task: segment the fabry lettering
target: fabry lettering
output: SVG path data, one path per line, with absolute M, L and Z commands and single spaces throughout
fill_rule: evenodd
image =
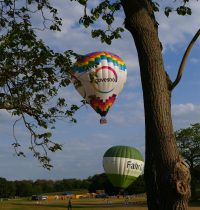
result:
M 127 168 L 129 169 L 133 169 L 142 171 L 142 167 L 143 169 L 142 164 L 139 164 L 135 162 L 129 161 L 127 161 Z

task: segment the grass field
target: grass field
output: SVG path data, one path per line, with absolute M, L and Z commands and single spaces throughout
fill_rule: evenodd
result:
M 128 209 L 133 210 L 147 210 L 146 202 L 145 202 L 144 198 L 134 198 L 129 200 L 129 204 L 127 205 L 124 204 L 124 199 L 122 198 L 118 199 L 110 198 L 108 201 L 112 203 L 107 203 L 107 200 L 101 199 L 74 199 L 72 200 L 72 204 L 73 210 L 81 210 L 79 209 L 87 210 L 106 210 L 104 209 L 111 210 L 115 209 L 118 210 L 124 210 Z M 42 201 L 38 203 L 37 201 L 19 200 L 12 200 L 8 201 L 1 201 L 0 204 L 0 210 L 62 210 L 67 209 L 67 200 L 62 200 Z M 189 210 L 200 210 L 200 205 L 196 204 L 193 205 L 195 206 L 190 206 Z

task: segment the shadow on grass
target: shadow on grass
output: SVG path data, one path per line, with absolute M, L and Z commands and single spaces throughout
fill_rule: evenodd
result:
M 86 209 L 91 207 L 95 209 L 102 208 L 108 208 L 125 207 L 147 207 L 146 202 L 130 202 L 130 203 L 126 205 L 123 203 L 104 204 L 93 204 L 89 203 L 79 204 L 75 204 L 74 203 L 73 208 L 82 209 Z M 56 208 L 54 207 L 65 208 L 66 210 L 67 206 L 68 205 L 58 204 L 43 204 L 27 203 L 13 203 L 14 205 L 18 206 L 39 206 L 37 207 L 42 206 L 50 208 Z
M 189 206 L 194 207 L 200 207 L 200 199 L 196 200 L 193 200 L 189 202 Z

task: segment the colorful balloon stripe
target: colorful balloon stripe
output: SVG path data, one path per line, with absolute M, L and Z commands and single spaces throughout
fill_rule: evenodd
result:
M 86 63 L 88 59 L 89 60 L 93 58 L 94 59 L 97 57 L 103 57 L 101 58 L 109 57 L 113 58 L 113 59 L 118 61 L 120 63 L 124 64 L 124 61 L 118 56 L 114 54 L 113 53 L 100 51 L 101 52 L 95 52 L 87 54 L 88 57 L 85 59 Z
M 77 72 L 83 72 L 88 70 L 88 68 L 87 67 L 95 64 L 101 62 L 101 60 L 107 60 L 108 64 L 110 62 L 112 62 L 114 66 L 118 66 L 120 70 L 126 71 L 126 66 L 123 60 L 118 56 L 114 54 L 106 52 L 96 52 L 92 53 L 85 55 L 83 59 L 80 60 L 75 64 L 74 69 Z
M 98 97 L 93 97 L 90 102 L 90 104 L 94 110 L 102 116 L 106 116 L 107 113 L 114 102 L 115 102 L 116 96 L 114 93 L 113 95 L 108 98 L 105 102 L 101 99 Z
M 77 90 L 80 94 L 91 106 L 95 111 L 103 117 L 100 122 L 102 123 L 106 123 L 105 117 L 107 113 L 115 101 L 116 97 L 121 91 L 123 87 L 126 80 L 127 74 L 126 66 L 123 60 L 118 56 L 109 52 L 101 51 L 99 52 L 93 52 L 86 55 L 77 60 L 73 67 L 74 73 L 74 85 Z

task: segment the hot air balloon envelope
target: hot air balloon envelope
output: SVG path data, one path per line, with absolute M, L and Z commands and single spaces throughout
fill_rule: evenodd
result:
M 105 117 L 110 108 L 113 104 L 115 102 L 116 98 L 122 89 L 126 80 L 127 72 L 125 64 L 123 60 L 118 56 L 112 53 L 106 52 L 94 52 L 84 56 L 76 62 L 73 68 L 74 70 L 74 84 L 76 89 L 80 94 L 91 106 L 95 111 L 103 117 Z
M 142 156 L 140 152 L 135 148 L 127 146 L 115 146 L 113 147 L 112 147 L 106 151 L 103 157 L 103 167 L 109 179 L 113 185 L 113 186 L 121 188 L 126 188 L 142 173 L 144 166 L 144 161 Z

